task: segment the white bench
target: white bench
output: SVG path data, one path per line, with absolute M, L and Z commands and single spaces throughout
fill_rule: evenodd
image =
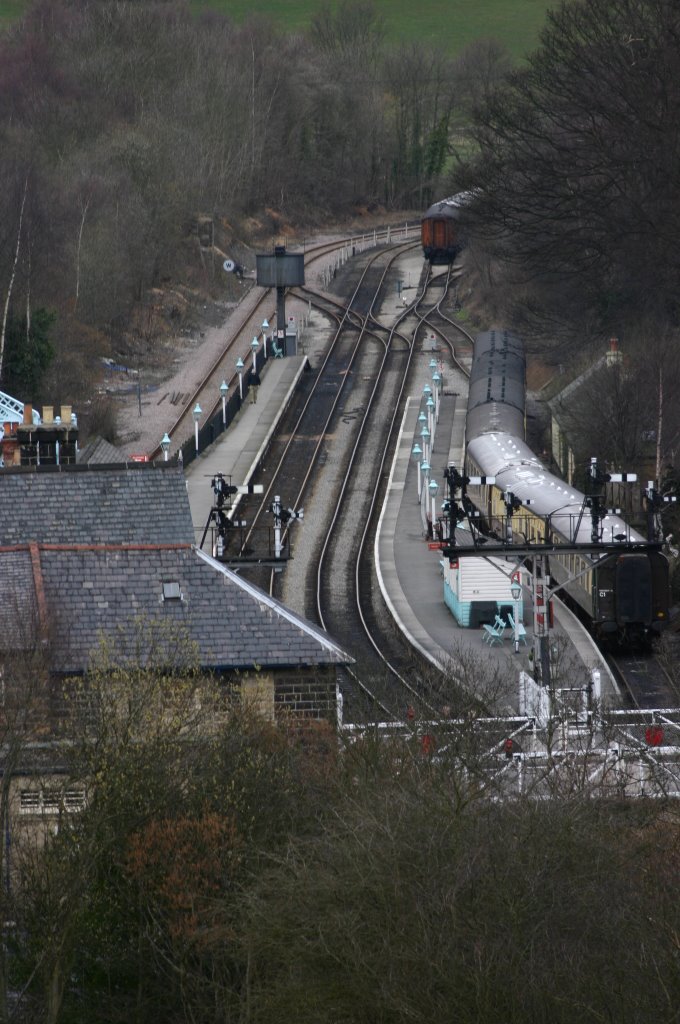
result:
M 527 646 L 526 630 L 523 624 L 519 622 L 516 623 L 511 613 L 508 613 L 508 618 L 510 627 L 513 633 L 513 637 L 516 637 L 518 641 L 522 641 Z

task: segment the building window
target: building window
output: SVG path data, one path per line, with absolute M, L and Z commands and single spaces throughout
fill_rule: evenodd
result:
M 177 581 L 163 581 L 162 586 L 162 601 L 178 601 L 182 599 L 182 595 L 179 582 Z
M 85 790 L 81 788 L 60 789 L 56 788 L 47 788 L 43 789 L 30 789 L 22 790 L 20 794 L 20 814 L 34 814 L 57 815 L 61 812 L 73 813 L 84 809 L 86 801 Z

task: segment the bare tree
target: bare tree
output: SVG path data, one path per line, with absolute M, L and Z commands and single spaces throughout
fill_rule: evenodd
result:
M 594 0 L 589 4 L 569 3 L 550 13 L 540 49 L 490 98 L 478 116 L 475 133 L 481 152 L 469 176 L 476 188 L 480 230 L 486 227 L 503 259 L 518 262 L 526 274 L 549 284 L 569 277 L 578 284 L 580 304 L 590 307 L 604 332 L 617 327 L 622 317 L 633 312 L 677 323 L 676 279 L 679 267 L 675 239 L 680 221 L 680 208 L 674 183 L 673 161 L 679 134 L 680 19 L 676 5 L 668 0 Z M 548 289 L 541 298 L 550 303 Z
M 5 345 L 7 322 L 19 258 L 21 243 L 24 210 L 28 191 L 28 177 L 26 177 L 23 190 L 19 212 L 18 225 L 16 235 L 16 245 L 14 251 L 14 257 L 9 281 L 7 289 L 3 311 L 2 325 L 0 329 L 0 379 L 2 379 L 3 364 Z

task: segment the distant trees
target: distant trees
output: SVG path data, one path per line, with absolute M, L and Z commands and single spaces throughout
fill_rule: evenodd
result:
M 248 929 L 252 966 L 248 1003 L 253 1021 L 270 1024 L 291 1016 L 303 1024 L 330 1024 L 336 1020 L 422 1022 L 454 1017 L 458 1021 L 554 1022 L 573 1024 L 622 1016 L 633 1021 L 670 1018 L 678 989 L 670 895 L 677 870 L 677 830 L 664 828 L 651 807 L 611 805 L 576 796 L 550 801 L 486 802 L 454 767 L 400 756 L 398 750 L 367 750 L 347 753 L 360 784 L 343 795 L 319 835 L 298 843 L 294 838 L 286 854 L 255 884 Z M 649 984 L 650 972 L 664 983 Z
M 75 374 L 60 372 L 73 338 L 89 335 L 78 359 L 105 354 L 145 291 L 197 260 L 190 229 L 198 214 L 206 214 L 238 234 L 245 216 L 272 223 L 298 216 L 310 221 L 379 205 L 420 207 L 436 194 L 450 159 L 450 130 L 456 91 L 456 63 L 432 46 L 389 48 L 378 9 L 367 0 L 352 0 L 319 9 L 306 37 L 282 35 L 269 22 L 254 16 L 239 26 L 215 12 L 192 13 L 186 2 L 135 3 L 106 0 L 35 0 L 22 20 L 3 33 L 0 44 L 0 310 L 5 324 L 40 306 L 55 311 L 56 366 L 49 383 L 58 390 Z M 0 331 L 0 363 L 5 342 L 5 330 Z
M 468 179 L 478 190 L 479 231 L 485 230 L 494 254 L 519 268 L 515 276 L 530 282 L 531 300 L 545 313 L 544 328 L 549 330 L 550 316 L 569 317 L 564 305 L 590 311 L 591 324 L 601 331 L 619 330 L 626 318 L 644 316 L 649 324 L 677 323 L 680 315 L 676 285 L 680 263 L 676 241 L 680 224 L 677 154 L 680 136 L 680 13 L 674 0 L 593 0 L 587 3 L 567 3 L 550 12 L 539 50 L 480 106 L 474 132 L 480 151 Z
M 403 46 L 389 56 L 386 62 L 387 81 L 393 98 L 391 117 L 394 144 L 390 182 L 393 196 L 402 195 L 407 205 L 425 209 L 434 200 L 433 185 L 439 181 L 450 153 L 449 128 L 454 108 L 454 62 L 442 53 L 415 42 Z

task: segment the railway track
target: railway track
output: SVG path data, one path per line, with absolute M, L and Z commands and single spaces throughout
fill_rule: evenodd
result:
M 267 455 L 264 470 L 257 480 L 265 485 L 264 499 L 256 507 L 252 496 L 240 507 L 252 530 L 260 529 L 276 495 L 286 508 L 306 507 L 305 522 L 295 540 L 294 559 L 278 578 L 261 576 L 257 581 L 307 617 L 316 621 L 356 656 L 356 665 L 346 673 L 342 685 L 346 719 L 354 721 L 401 720 L 410 705 L 419 719 L 438 715 L 442 680 L 400 636 L 385 608 L 377 587 L 373 552 L 377 523 L 406 396 L 413 381 L 413 358 L 426 335 L 435 336 L 446 351 L 447 371 L 468 377 L 466 358 L 474 339 L 446 310 L 455 305 L 456 267 L 425 278 L 413 303 L 384 317 L 381 306 L 393 283 L 397 266 L 416 244 L 391 245 L 368 256 L 347 301 L 308 285 L 294 293 L 333 323 L 332 334 L 318 366 L 305 378 Z M 639 696 L 630 702 L 638 708 L 678 706 L 678 696 L 661 667 L 642 659 L 630 659 L 618 668 L 618 677 L 629 676 Z
M 218 411 L 221 403 L 220 383 L 226 381 L 229 395 L 239 389 L 239 376 L 235 368 L 236 360 L 241 356 L 247 366 L 249 350 L 243 340 L 244 336 L 250 339 L 261 335 L 263 319 L 272 319 L 275 303 L 275 289 L 259 289 L 262 293 L 248 310 L 231 325 L 222 351 L 198 384 L 181 396 L 181 407 L 174 421 L 167 430 L 173 452 L 192 435 L 194 429 L 193 410 L 198 403 L 202 411 L 201 423 L 206 422 Z M 348 236 L 307 248 L 305 252 L 305 273 L 312 272 L 319 263 L 324 264 L 331 255 L 338 266 L 349 250 L 356 247 L 359 239 L 353 236 Z M 377 245 L 384 244 L 399 234 L 398 230 L 387 228 L 373 233 L 372 244 Z M 159 444 L 149 455 L 152 460 L 161 456 L 161 449 Z M 366 242 L 366 236 L 362 236 L 362 243 Z
M 387 348 L 384 332 L 376 329 L 370 313 L 358 313 L 355 306 L 362 303 L 367 277 L 379 267 L 379 282 L 384 281 L 390 268 L 403 252 L 415 247 L 410 243 L 370 256 L 348 301 L 336 304 L 332 312 L 335 328 L 320 365 L 296 398 L 277 437 L 271 445 L 262 481 L 265 485 L 264 499 L 257 510 L 249 500 L 249 520 L 253 532 L 276 494 L 285 506 L 296 508 L 303 504 L 307 507 L 307 516 L 296 546 L 296 558 L 286 571 L 284 600 L 311 618 L 317 618 L 314 607 L 314 584 L 316 560 L 328 531 L 328 520 L 349 469 L 345 452 L 351 448 L 359 420 L 363 418 L 370 393 L 369 383 L 379 376 Z M 373 709 L 378 698 L 356 676 L 345 687 L 354 704 Z M 358 638 L 342 632 L 333 634 L 354 650 Z M 375 295 L 380 293 L 380 285 L 370 286 Z M 381 718 L 388 712 L 385 706 L 379 708 Z M 328 313 L 328 302 L 325 296 L 323 305 Z
M 257 481 L 265 484 L 264 500 L 257 510 L 249 497 L 248 516 L 253 531 L 276 495 L 285 507 L 305 507 L 305 524 L 295 541 L 295 557 L 283 576 L 282 599 L 319 623 L 356 655 L 357 663 L 343 685 L 346 715 L 355 720 L 402 718 L 407 707 L 413 705 L 419 715 L 435 712 L 432 702 L 442 683 L 432 678 L 435 670 L 403 641 L 379 597 L 372 553 L 376 524 L 409 380 L 413 356 L 423 331 L 441 333 L 441 309 L 456 277 L 448 272 L 435 280 L 436 297 L 428 298 L 429 281 L 425 281 L 415 301 L 387 322 L 379 309 L 398 262 L 412 246 L 406 245 L 369 257 L 347 302 L 337 301 L 308 288 L 300 293 L 335 322 L 334 334 L 312 381 L 305 382 L 267 456 L 265 471 Z M 449 336 L 443 336 L 452 366 L 465 372 Z M 472 340 L 463 332 L 465 346 Z
M 630 707 L 640 710 L 659 708 L 676 708 L 680 706 L 680 692 L 677 679 L 671 669 L 671 665 L 677 662 L 677 657 L 680 652 L 680 641 L 675 637 L 662 640 L 659 652 L 654 651 L 645 653 L 608 654 L 608 662 L 628 702 Z

